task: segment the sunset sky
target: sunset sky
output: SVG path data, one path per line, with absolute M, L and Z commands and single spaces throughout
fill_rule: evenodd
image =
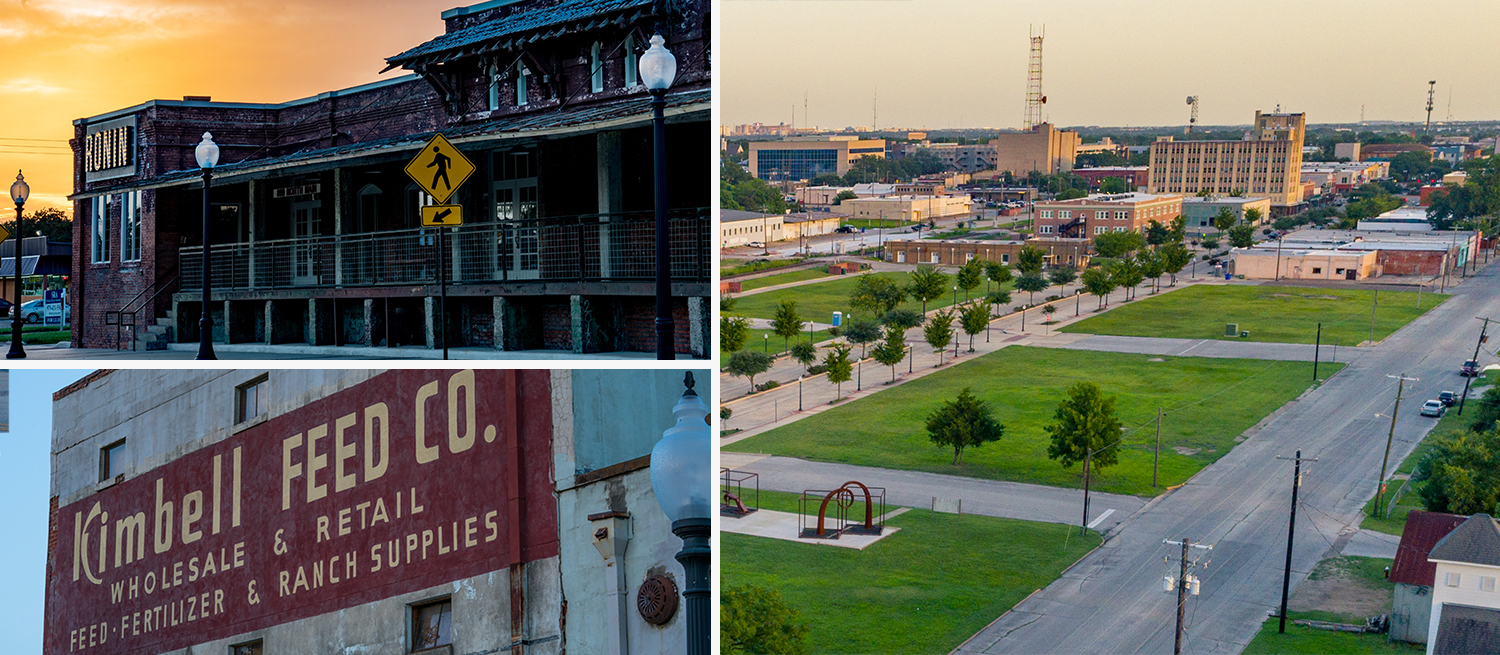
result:
M 314 2 L 281 2 L 270 0 L 0 0 L 0 62 L 4 62 L 4 101 L 0 103 L 0 180 L 7 189 L 17 169 L 23 169 L 33 192 L 27 210 L 53 205 L 72 206 L 65 199 L 71 192 L 72 162 L 67 140 L 72 137 L 72 121 L 155 99 L 180 99 L 185 95 L 208 95 L 219 101 L 278 103 L 404 74 L 398 70 L 379 75 L 386 58 L 442 33 L 441 11 L 476 2 L 449 0 L 318 0 Z
M 721 46 L 722 124 L 790 122 L 823 127 L 869 126 L 878 87 L 879 125 L 922 128 L 967 127 L 1020 128 L 1024 113 L 1030 28 L 1045 29 L 1043 66 L 1047 116 L 1057 125 L 1185 125 L 1189 117 L 1186 96 L 1200 95 L 1200 124 L 1249 124 L 1256 110 L 1306 111 L 1310 123 L 1359 121 L 1362 104 L 1367 120 L 1422 120 L 1429 80 L 1437 80 L 1434 122 L 1448 117 L 1450 90 L 1453 120 L 1500 119 L 1500 3 L 1493 0 L 1212 0 L 723 0 Z

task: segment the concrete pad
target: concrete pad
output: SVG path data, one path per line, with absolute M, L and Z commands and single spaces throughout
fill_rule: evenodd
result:
M 740 469 L 771 456 L 766 454 L 729 452 L 720 452 L 720 468 Z
M 721 517 L 720 526 L 721 532 L 725 532 L 819 545 L 833 546 L 861 550 L 898 532 L 898 528 L 886 526 L 880 535 L 864 535 L 844 534 L 835 539 L 805 539 L 799 537 L 799 515 L 791 513 L 763 509 L 742 518 Z M 884 515 L 887 517 L 899 514 L 900 510 Z
M 1345 556 L 1354 556 L 1393 559 L 1397 553 L 1400 537 L 1373 531 L 1361 530 L 1354 533 L 1340 553 Z

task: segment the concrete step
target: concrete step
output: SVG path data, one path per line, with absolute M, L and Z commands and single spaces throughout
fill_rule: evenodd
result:
M 138 340 L 136 343 L 136 351 L 168 350 L 168 343 L 163 341 L 151 340 Z
M 154 325 L 145 326 L 144 333 L 154 335 L 164 335 L 168 334 L 172 331 L 173 327 L 169 325 L 163 325 L 159 323 Z

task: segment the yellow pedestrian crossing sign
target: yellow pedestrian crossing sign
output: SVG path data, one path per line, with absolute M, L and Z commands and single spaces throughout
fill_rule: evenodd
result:
M 446 203 L 453 194 L 475 171 L 475 165 L 469 160 L 439 132 L 429 140 L 404 169 L 408 176 L 439 204 Z
M 462 205 L 431 205 L 421 207 L 421 226 L 426 227 L 449 227 L 462 225 Z

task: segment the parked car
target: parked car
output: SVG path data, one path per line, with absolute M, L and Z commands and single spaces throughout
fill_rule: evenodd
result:
M 1446 407 L 1452 407 L 1457 401 L 1457 396 L 1455 392 L 1451 391 L 1443 391 L 1438 395 L 1438 400 Z
M 1446 406 L 1439 400 L 1434 399 L 1425 402 L 1420 411 L 1422 416 L 1437 417 L 1442 417 L 1446 411 Z
M 848 225 L 844 225 L 835 229 L 835 233 L 852 233 L 856 232 L 856 228 Z
M 41 323 L 44 316 L 51 317 L 64 316 L 64 323 L 68 322 L 66 317 L 70 314 L 70 306 L 55 304 L 44 307 L 44 299 L 36 299 L 21 304 L 21 315 L 26 323 Z
M 1476 360 L 1467 360 L 1462 366 L 1460 372 L 1461 376 L 1468 377 L 1474 377 L 1479 375 L 1479 367 Z
M 755 248 L 765 248 L 765 243 L 758 241 L 753 241 L 746 244 L 748 247 Z

